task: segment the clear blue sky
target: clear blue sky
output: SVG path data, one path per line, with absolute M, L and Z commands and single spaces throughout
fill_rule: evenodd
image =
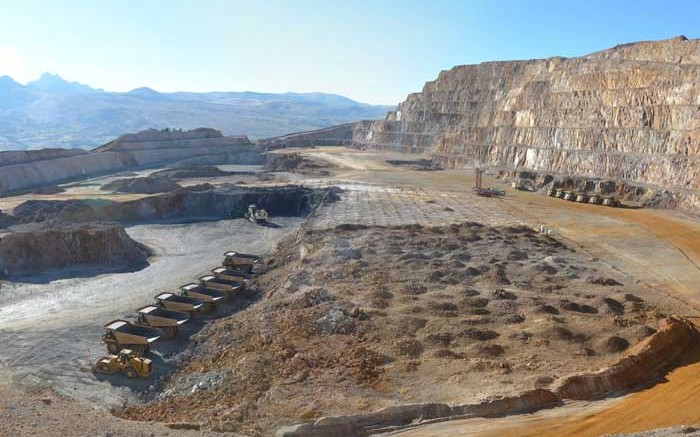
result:
M 300 92 L 321 91 L 341 94 L 363 102 L 395 104 L 443 70 L 455 65 L 497 60 L 581 55 L 624 42 L 668 38 L 681 34 L 691 38 L 700 37 L 700 1 L 639 0 L 535 1 L 394 1 L 230 0 L 56 1 L 4 0 L 0 23 L 0 74 L 9 74 L 23 83 L 48 70 L 66 78 L 117 92 L 145 85 L 161 91 L 223 91 Z

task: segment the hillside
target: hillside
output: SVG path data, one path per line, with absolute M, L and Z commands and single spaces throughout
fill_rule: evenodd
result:
M 107 92 L 74 82 L 69 82 L 56 75 L 44 74 L 39 80 L 23 85 L 6 76 L 0 78 L 0 149 L 33 149 L 45 147 L 71 147 L 92 148 L 108 142 L 122 133 L 152 128 L 160 129 L 170 127 L 192 129 L 202 126 L 209 126 L 222 131 L 224 135 L 245 134 L 254 139 L 282 135 L 290 132 L 311 130 L 364 119 L 382 117 L 391 108 L 360 103 L 341 96 L 319 93 L 298 94 L 294 93 L 275 94 L 246 92 L 176 93 L 161 93 L 149 88 L 140 88 L 124 93 Z
M 689 196 L 689 204 L 698 202 L 700 162 L 697 158 L 700 142 L 700 41 L 678 37 L 670 40 L 626 44 L 586 56 L 568 59 L 559 57 L 537 60 L 497 62 L 458 66 L 440 73 L 437 79 L 426 83 L 422 91 L 411 95 L 383 120 L 363 123 L 354 131 L 354 141 L 358 146 L 428 154 L 441 164 L 450 167 L 488 166 L 506 171 L 525 170 L 569 177 L 600 178 L 673 191 Z

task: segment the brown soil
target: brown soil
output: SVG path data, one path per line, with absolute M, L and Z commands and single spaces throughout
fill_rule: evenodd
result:
M 627 279 L 554 240 L 523 227 L 492 228 L 473 223 L 440 227 L 403 226 L 382 228 L 353 225 L 310 231 L 283 245 L 270 262 L 270 270 L 257 282 L 263 298 L 245 311 L 217 322 L 197 336 L 191 360 L 168 382 L 160 399 L 147 405 L 127 407 L 119 415 L 140 420 L 203 421 L 206 426 L 256 435 L 268 435 L 278 426 L 340 413 L 374 410 L 389 405 L 424 401 L 463 402 L 488 395 L 517 393 L 569 373 L 596 369 L 617 360 L 620 350 L 610 351 L 606 346 L 611 334 L 634 343 L 639 327 L 656 324 L 657 313 L 652 304 L 626 302 L 624 295 L 635 287 L 591 284 L 588 277 L 611 277 L 625 284 Z M 207 375 L 211 372 L 230 371 L 220 385 L 192 392 L 192 375 Z M 605 299 L 619 303 L 611 311 Z
M 700 362 L 700 351 L 692 355 L 684 358 L 684 365 L 669 374 L 664 381 L 650 388 L 628 396 L 599 413 L 591 414 L 572 414 L 567 417 L 554 420 L 536 420 L 524 425 L 519 423 L 516 428 L 501 428 L 496 431 L 479 434 L 485 437 L 551 437 L 568 436 L 593 437 L 611 434 L 637 432 L 657 428 L 673 426 L 680 424 L 700 425 L 700 412 L 694 400 L 700 391 Z

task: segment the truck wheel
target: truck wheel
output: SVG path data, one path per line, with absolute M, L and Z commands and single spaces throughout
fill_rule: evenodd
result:
M 120 346 L 116 343 L 107 343 L 107 347 L 108 351 L 112 354 L 116 354 L 121 350 Z
M 205 302 L 202 307 L 202 312 L 206 312 L 205 313 L 212 311 L 213 307 L 212 303 L 210 302 Z
M 132 368 L 127 368 L 124 372 L 127 377 L 130 378 L 136 378 L 137 376 L 137 375 L 136 371 Z
M 141 345 L 133 345 L 131 348 L 136 355 L 142 357 L 146 354 L 147 351 L 145 346 Z

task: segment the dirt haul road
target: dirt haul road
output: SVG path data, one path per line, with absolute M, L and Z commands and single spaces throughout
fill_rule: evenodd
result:
M 398 205 L 410 203 L 415 211 L 420 200 L 453 209 L 454 204 L 469 202 L 464 214 L 458 210 L 457 215 L 490 224 L 514 217 L 519 221 L 532 225 L 545 224 L 570 243 L 637 280 L 640 285 L 678 300 L 680 309 L 689 304 L 697 310 L 700 306 L 700 292 L 697 287 L 700 282 L 700 222 L 696 217 L 672 211 L 620 209 L 574 203 L 530 193 L 518 192 L 505 187 L 501 181 L 486 179 L 486 185 L 506 188 L 506 198 L 485 200 L 472 195 L 473 177 L 471 172 L 458 171 L 416 172 L 399 171 L 383 162 L 396 154 L 360 153 L 328 148 L 309 152 L 314 158 L 323 159 L 325 155 L 331 155 L 328 161 L 338 165 L 347 164 L 334 177 L 348 184 L 346 189 L 360 183 L 384 187 L 383 199 L 372 200 L 372 196 L 361 193 L 354 194 L 356 200 L 350 204 L 337 204 L 334 208 L 346 208 L 342 215 L 362 221 L 363 214 L 391 215 L 392 211 L 400 211 L 395 217 L 407 217 Z M 495 419 L 446 422 L 395 433 L 402 436 L 456 436 L 477 435 L 500 436 L 594 436 L 620 432 L 630 432 L 684 424 L 700 424 L 700 413 L 696 400 L 700 390 L 698 357 L 688 357 L 688 364 L 671 373 L 666 381 L 641 392 L 617 399 L 590 403 L 575 403 L 567 407 L 529 415 Z M 435 213 L 417 217 L 427 222 L 441 214 L 449 218 L 442 208 L 434 208 Z M 344 195 L 352 197 L 354 193 L 350 190 Z M 666 310 L 674 312 L 673 305 Z
M 251 253 L 263 253 L 271 251 L 280 240 L 297 230 L 303 218 L 276 218 L 272 221 L 282 226 L 278 228 L 256 226 L 243 219 L 189 224 L 143 225 L 130 227 L 126 230 L 132 238 L 151 247 L 155 252 L 148 267 L 136 272 L 57 280 L 40 284 L 41 278 L 34 277 L 35 283 L 2 283 L 0 290 L 0 372 L 0 378 L 36 386 L 51 385 L 59 392 L 81 400 L 87 400 L 103 405 L 121 404 L 125 398 L 134 398 L 131 389 L 126 387 L 123 378 L 95 378 L 89 371 L 89 363 L 107 352 L 100 340 L 103 324 L 111 320 L 124 317 L 132 318 L 136 309 L 153 302 L 153 296 L 160 292 L 176 291 L 179 285 L 192 281 L 220 264 L 223 252 L 232 248 Z M 161 342 L 156 348 L 154 362 L 157 375 L 165 372 L 171 365 L 168 361 L 178 346 L 178 341 Z M 155 382 L 152 377 L 135 385 L 143 390 Z M 193 329 L 193 324 L 185 329 Z

